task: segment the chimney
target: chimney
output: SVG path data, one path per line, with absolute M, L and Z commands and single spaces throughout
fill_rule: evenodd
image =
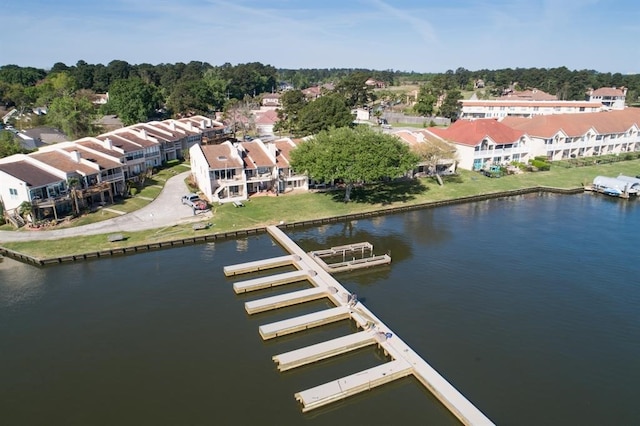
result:
M 206 122 L 205 120 L 201 120 L 200 125 L 201 129 L 204 130 L 207 128 Z
M 81 155 L 79 151 L 78 150 L 74 150 L 70 152 L 71 159 L 75 162 L 78 163 L 80 163 L 81 159 Z
M 169 124 L 170 129 L 174 131 L 176 130 L 175 122 L 172 119 Z
M 147 134 L 145 129 L 141 129 L 140 132 L 140 136 L 141 134 L 142 139 L 146 140 L 148 139 Z
M 106 138 L 103 142 L 103 144 L 105 147 L 105 148 L 110 150 L 113 149 L 113 144 L 111 139 L 110 138 Z
M 420 132 L 418 132 L 416 136 L 417 141 L 420 142 L 424 142 L 424 134 Z

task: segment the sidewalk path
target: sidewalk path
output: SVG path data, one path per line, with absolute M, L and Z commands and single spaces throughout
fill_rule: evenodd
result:
M 183 182 L 191 172 L 187 171 L 170 178 L 157 198 L 146 206 L 134 212 L 100 222 L 64 229 L 29 231 L 0 231 L 0 245 L 4 242 L 46 240 L 76 236 L 112 233 L 117 232 L 130 232 L 158 228 L 202 220 L 205 216 L 201 214 L 194 216 L 191 208 L 181 203 L 181 197 L 189 191 Z

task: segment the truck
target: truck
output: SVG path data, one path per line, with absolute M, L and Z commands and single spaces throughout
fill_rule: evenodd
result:
M 201 199 L 198 195 L 194 193 L 189 194 L 185 195 L 181 198 L 182 204 L 186 205 L 190 207 L 194 210 L 194 215 L 196 211 L 208 210 L 207 202 Z

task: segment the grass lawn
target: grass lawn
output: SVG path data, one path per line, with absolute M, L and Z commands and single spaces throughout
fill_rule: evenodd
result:
M 244 203 L 245 207 L 237 208 L 230 204 L 213 206 L 213 218 L 205 220 L 214 224 L 207 230 L 194 231 L 190 225 L 179 225 L 146 231 L 127 233 L 125 242 L 109 243 L 106 234 L 93 236 L 75 237 L 50 241 L 18 242 L 5 243 L 3 247 L 37 257 L 55 257 L 113 248 L 179 239 L 199 235 L 260 227 L 284 222 L 288 223 L 358 213 L 389 209 L 404 206 L 539 186 L 562 188 L 576 188 L 592 182 L 594 177 L 601 175 L 614 177 L 621 173 L 630 176 L 640 175 L 640 160 L 633 160 L 574 168 L 554 167 L 549 171 L 511 175 L 500 178 L 489 178 L 475 172 L 461 170 L 459 175 L 444 178 L 445 185 L 441 186 L 431 177 L 387 184 L 372 184 L 353 190 L 351 203 L 344 203 L 344 191 L 292 193 L 277 197 L 270 196 L 256 197 Z M 117 205 L 111 207 L 118 210 L 133 211 L 138 204 L 142 206 L 150 201 L 135 198 L 126 200 L 123 206 Z M 79 225 L 113 217 L 105 210 L 87 216 L 94 216 L 85 222 L 82 217 L 73 223 Z

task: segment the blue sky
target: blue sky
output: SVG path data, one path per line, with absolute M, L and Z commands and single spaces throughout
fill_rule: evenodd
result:
M 49 68 L 57 61 L 73 66 L 78 60 L 106 64 L 115 59 L 124 60 L 132 64 L 148 63 L 152 64 L 201 61 L 215 65 L 259 62 L 281 68 L 361 68 L 425 72 L 440 72 L 461 67 L 471 70 L 528 67 L 547 68 L 565 66 L 570 69 L 593 69 L 603 72 L 640 73 L 640 52 L 637 41 L 640 37 L 640 4 L 630 0 L 344 0 L 224 0 L 23 0 L 6 2 L 1 11 L 4 43 L 0 50 L 0 65 L 12 64 Z

